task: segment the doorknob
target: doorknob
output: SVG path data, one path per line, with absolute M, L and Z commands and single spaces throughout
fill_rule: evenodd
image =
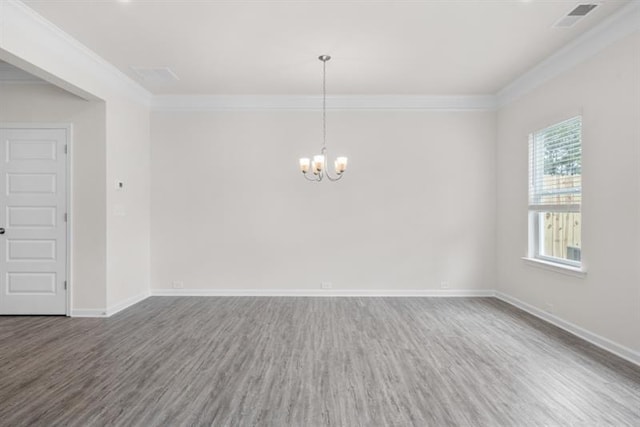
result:
M 5 234 L 5 229 L 4 228 L 0 228 L 0 235 L 3 234 Z

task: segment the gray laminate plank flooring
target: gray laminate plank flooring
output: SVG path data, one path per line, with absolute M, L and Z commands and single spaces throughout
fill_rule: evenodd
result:
M 493 298 L 380 298 L 152 297 L 109 319 L 76 319 L 49 317 L 0 317 L 0 424 L 4 426 L 355 426 L 601 426 L 640 426 L 640 368 L 635 366 Z

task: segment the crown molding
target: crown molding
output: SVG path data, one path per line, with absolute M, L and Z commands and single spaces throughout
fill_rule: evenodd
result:
M 304 110 L 311 111 L 322 110 L 322 96 L 288 95 L 159 95 L 153 97 L 151 106 L 153 111 L 249 111 L 272 110 Z M 497 103 L 494 95 L 442 96 L 396 95 L 340 95 L 338 96 L 327 96 L 327 110 L 389 110 L 430 111 L 476 111 L 495 110 Z
M 51 70 L 44 70 L 20 57 L 20 52 L 12 52 L 9 46 L 3 59 L 14 61 L 29 72 L 42 79 L 84 97 L 91 95 L 104 98 L 113 90 L 156 111 L 208 111 L 321 110 L 321 96 L 289 95 L 153 95 L 113 65 L 27 6 L 19 0 L 0 0 L 0 55 L 6 46 L 2 39 L 14 39 L 26 38 L 39 41 L 41 49 L 51 52 L 64 59 L 64 64 L 72 64 L 75 73 L 84 76 L 83 82 L 73 81 L 61 73 L 53 74 Z M 511 103 L 548 81 L 596 54 L 616 41 L 640 30 L 640 0 L 633 0 L 595 27 L 580 36 L 513 81 L 494 95 L 344 95 L 327 97 L 327 110 L 390 110 L 413 111 L 491 111 Z
M 99 98 L 106 98 L 110 93 L 115 92 L 141 104 L 150 105 L 152 94 L 117 68 L 61 29 L 18 0 L 0 0 L 0 48 L 6 51 L 5 59 L 19 59 L 21 67 L 40 78 L 85 97 L 89 94 Z M 21 53 L 11 49 L 22 44 L 26 46 L 25 50 L 33 49 L 34 45 L 39 49 L 61 58 L 54 71 L 52 67 L 40 67 L 38 63 L 29 63 L 29 57 L 22 57 Z M 82 80 L 70 78 L 70 73 L 83 76 Z
M 631 2 L 607 18 L 602 22 L 590 30 L 582 34 L 509 84 L 496 94 L 498 107 L 503 107 L 513 102 L 546 82 L 568 70 L 598 53 L 615 42 L 640 30 L 640 0 L 632 0 Z

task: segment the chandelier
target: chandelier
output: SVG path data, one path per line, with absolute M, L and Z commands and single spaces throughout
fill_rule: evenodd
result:
M 337 157 L 334 163 L 335 176 L 330 175 L 327 164 L 326 129 L 326 62 L 332 58 L 328 55 L 322 55 L 317 58 L 323 63 L 323 102 L 322 106 L 323 116 L 323 141 L 320 154 L 313 156 L 313 161 L 309 158 L 300 158 L 299 163 L 300 169 L 306 179 L 310 181 L 320 182 L 325 177 L 331 181 L 337 181 L 341 179 L 347 167 L 347 157 Z M 308 173 L 310 169 L 314 173 L 312 178 Z

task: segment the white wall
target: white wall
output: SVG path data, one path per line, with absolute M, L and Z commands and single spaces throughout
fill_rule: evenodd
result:
M 104 144 L 91 153 L 102 167 L 95 172 L 100 174 L 100 178 L 82 183 L 94 194 L 102 198 L 98 205 L 103 211 L 97 218 L 90 233 L 104 234 L 97 242 L 105 241 L 106 249 L 102 262 L 106 267 L 97 269 L 104 277 L 100 282 L 106 285 L 99 293 L 103 303 L 99 306 L 78 306 L 73 309 L 87 310 L 83 313 L 98 315 L 111 312 L 148 294 L 149 284 L 149 193 L 150 185 L 149 152 L 149 108 L 150 94 L 113 66 L 20 2 L 0 0 L 0 58 L 10 63 L 87 99 L 104 101 Z M 115 179 L 124 180 L 126 185 L 124 192 L 115 194 Z M 85 264 L 78 268 L 92 269 L 95 265 Z M 115 214 L 116 210 L 124 212 L 124 216 Z
M 495 206 L 494 152 L 495 120 L 494 112 L 328 112 L 328 138 L 331 157 L 340 154 L 350 157 L 349 171 L 339 183 L 310 183 L 297 171 L 297 158 L 318 152 L 321 139 L 321 112 L 310 112 L 153 112 L 152 122 L 152 289 L 172 288 L 172 281 L 183 281 L 186 289 L 230 290 L 257 289 L 320 290 L 321 281 L 332 281 L 334 290 L 413 290 L 440 289 L 440 281 L 447 280 L 454 289 L 490 289 L 494 288 Z
M 150 115 L 148 107 L 114 98 L 107 103 L 107 131 L 108 141 L 106 153 L 107 172 L 106 176 L 107 186 L 107 307 L 112 308 L 132 300 L 136 300 L 149 294 L 150 283 Z M 116 181 L 124 182 L 124 188 L 120 191 L 116 190 Z
M 17 2 L 0 1 L 0 58 L 94 101 L 85 102 L 51 87 L 2 86 L 1 121 L 72 121 L 76 135 L 74 197 L 74 308 L 108 312 L 147 293 L 150 273 L 154 289 L 171 288 L 173 281 L 183 281 L 185 288 L 215 291 L 248 289 L 319 290 L 321 281 L 333 281 L 334 290 L 390 291 L 439 289 L 443 279 L 454 289 L 478 290 L 495 288 L 543 310 L 549 303 L 558 317 L 640 353 L 640 42 L 637 33 L 496 113 L 374 112 L 330 112 L 329 147 L 351 157 L 349 172 L 341 183 L 306 183 L 296 170 L 297 157 L 313 154 L 319 146 L 319 112 L 156 112 L 149 125 L 149 94 L 104 61 Z M 589 273 L 583 280 L 532 267 L 521 260 L 527 249 L 527 136 L 530 132 L 579 112 L 584 116 L 583 257 Z M 125 181 L 125 191 L 115 192 L 115 180 Z M 149 163 L 150 133 L 153 141 L 152 159 Z M 149 172 L 154 173 L 151 197 Z
M 500 110 L 498 118 L 497 174 L 498 189 L 497 236 L 498 282 L 500 290 L 540 309 L 551 303 L 556 316 L 640 353 L 640 71 L 640 35 L 636 33 L 610 47 L 563 75 L 545 84 L 518 101 Z M 520 259 L 527 251 L 527 183 L 528 133 L 581 112 L 583 119 L 583 159 L 582 254 L 588 274 L 585 278 L 572 277 L 530 266 Z
M 73 127 L 73 204 L 71 212 L 73 258 L 72 309 L 104 309 L 106 305 L 106 190 L 105 177 L 106 165 L 104 160 L 105 144 L 105 103 L 100 101 L 86 101 L 51 85 L 0 84 L 0 122 L 41 123 L 71 123 Z

